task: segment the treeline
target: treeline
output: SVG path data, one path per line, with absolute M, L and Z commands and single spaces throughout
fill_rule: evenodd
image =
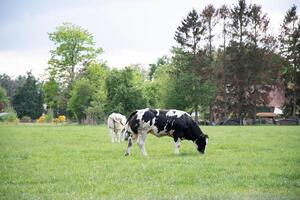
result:
M 196 120 L 199 112 L 201 117 L 212 121 L 229 118 L 255 118 L 258 106 L 268 105 L 268 97 L 270 90 L 278 85 L 284 85 L 287 100 L 284 109 L 286 116 L 299 116 L 300 95 L 300 40 L 300 24 L 296 10 L 296 6 L 292 6 L 286 13 L 279 35 L 272 35 L 269 26 L 270 20 L 259 4 L 247 4 L 244 0 L 240 0 L 232 6 L 223 5 L 220 9 L 208 4 L 202 11 L 191 10 L 178 27 L 175 33 L 174 38 L 178 45 L 172 48 L 170 55 L 161 57 L 146 70 L 138 65 L 133 65 L 120 69 L 112 69 L 104 61 L 98 60 L 103 50 L 95 47 L 95 42 L 92 34 L 86 30 L 73 24 L 65 23 L 49 34 L 49 38 L 56 47 L 50 51 L 51 57 L 47 71 L 47 79 L 39 83 L 29 72 L 26 77 L 21 77 L 16 80 L 11 80 L 6 74 L 0 77 L 0 85 L 6 89 L 8 98 L 20 118 L 26 115 L 36 119 L 43 113 L 43 103 L 47 104 L 47 110 L 52 110 L 55 116 L 63 114 L 70 118 L 77 119 L 79 123 L 84 120 L 89 119 L 99 122 L 103 121 L 107 115 L 113 112 L 119 112 L 127 115 L 134 110 L 145 107 L 182 109 L 196 114 Z

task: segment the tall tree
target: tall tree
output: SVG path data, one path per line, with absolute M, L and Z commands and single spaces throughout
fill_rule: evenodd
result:
M 214 28 L 217 23 L 217 12 L 213 5 L 211 4 L 209 4 L 209 5 L 205 7 L 201 14 L 203 22 L 207 28 L 207 35 L 208 43 L 209 49 L 208 47 L 209 52 L 208 54 L 212 65 L 213 59 L 213 50 L 212 41 L 214 36 L 213 31 Z
M 228 7 L 229 6 L 223 5 L 217 11 L 218 15 L 222 22 L 222 45 L 220 45 L 221 49 L 218 51 L 216 61 L 216 65 L 220 67 L 217 68 L 216 76 L 217 75 L 216 83 L 218 90 L 218 96 L 216 100 L 217 107 L 219 103 L 220 106 L 221 111 L 222 110 L 224 114 L 223 118 L 227 119 L 227 112 L 228 108 L 227 104 L 228 104 L 226 87 L 225 74 L 225 69 L 226 69 L 225 65 L 226 53 L 226 49 L 228 34 L 228 30 L 229 22 L 228 22 L 230 11 Z
M 13 98 L 12 104 L 17 113 L 18 117 L 21 118 L 24 116 L 28 116 L 32 118 L 32 119 L 36 119 L 42 115 L 43 111 L 43 94 L 40 85 L 30 71 L 29 73 L 28 71 L 26 80 L 24 84 L 18 88 L 17 89 L 15 96 Z
M 256 118 L 257 104 L 263 104 L 265 99 L 265 95 L 268 95 L 268 87 L 272 84 L 268 80 L 272 79 L 263 79 L 265 73 L 271 69 L 266 68 L 269 66 L 268 63 L 269 62 L 267 54 L 273 53 L 272 48 L 267 48 L 275 45 L 272 45 L 273 38 L 268 35 L 268 30 L 269 20 L 266 14 L 262 14 L 261 6 L 254 4 L 250 6 L 249 20 L 249 24 L 250 28 L 248 32 L 248 36 L 249 40 L 248 43 L 249 63 L 248 68 L 249 72 L 250 86 L 247 91 L 249 95 L 251 103 L 250 104 L 252 112 L 252 117 L 255 121 Z
M 205 37 L 205 32 L 207 28 L 203 22 L 201 18 L 195 10 L 192 10 L 177 29 L 174 39 L 181 45 L 181 49 L 175 48 L 173 51 L 174 56 L 173 61 L 175 68 L 175 72 L 176 80 L 189 81 L 189 82 L 186 86 L 193 88 L 191 93 L 186 94 L 186 99 L 185 103 L 190 102 L 185 105 L 192 105 L 193 109 L 195 112 L 195 119 L 198 120 L 198 113 L 201 102 L 199 98 L 199 93 L 205 85 L 212 85 L 208 83 L 210 79 L 212 71 L 209 62 L 209 56 L 207 56 L 206 49 L 201 48 L 201 43 Z M 180 89 L 180 82 L 178 82 L 177 89 Z M 179 79 L 181 77 L 184 79 Z M 193 80 L 195 82 L 190 82 Z
M 217 16 L 217 12 L 213 5 L 211 4 L 209 4 L 209 5 L 205 7 L 201 14 L 203 22 L 207 28 L 207 34 L 206 32 L 207 37 L 206 38 L 208 41 L 208 54 L 210 61 L 211 62 L 209 64 L 212 69 L 213 65 L 213 48 L 212 44 L 213 38 L 214 37 L 213 30 L 218 21 Z M 213 108 L 214 101 L 212 101 L 210 106 L 210 121 L 214 121 Z M 214 76 L 211 76 L 211 78 L 214 78 Z
M 96 60 L 98 55 L 103 51 L 101 48 L 96 48 L 94 39 L 92 34 L 87 31 L 79 26 L 69 23 L 63 23 L 63 25 L 57 27 L 55 32 L 49 33 L 49 39 L 56 45 L 55 49 L 51 50 L 51 58 L 48 63 L 50 65 L 48 69 L 50 76 L 55 78 L 56 82 L 58 82 L 60 87 L 60 94 L 63 106 L 66 108 L 71 92 L 74 82 L 78 73 L 83 67 Z
M 102 48 L 95 48 L 95 42 L 92 34 L 87 31 L 79 26 L 69 23 L 64 23 L 61 26 L 57 27 L 56 31 L 49 34 L 49 39 L 56 45 L 55 49 L 50 51 L 51 55 L 51 59 L 49 61 L 50 66 L 49 68 L 50 72 L 56 75 L 69 85 L 73 86 L 72 85 L 74 81 L 76 73 L 80 68 L 89 63 L 97 58 L 98 54 L 102 52 Z
M 300 85 L 297 85 L 298 81 L 297 80 L 297 73 L 300 69 L 300 29 L 300 21 L 297 14 L 297 8 L 294 4 L 287 12 L 284 19 L 283 23 L 281 27 L 281 33 L 279 37 L 281 43 L 280 48 L 282 54 L 286 60 L 285 74 L 284 75 L 285 80 L 289 86 L 288 87 L 287 94 L 291 93 L 292 98 L 287 98 L 291 100 L 288 104 L 292 105 L 292 111 L 291 115 L 295 117 L 297 108 L 297 97 L 300 98 L 297 93 L 300 89 L 299 90 Z
M 204 37 L 204 32 L 206 31 L 206 27 L 203 24 L 197 12 L 193 8 L 193 10 L 189 12 L 186 18 L 182 21 L 181 26 L 178 27 L 174 38 L 181 46 L 184 50 L 192 53 L 195 58 L 197 53 L 199 49 L 200 42 Z
M 249 76 L 246 63 L 246 59 L 245 55 L 246 49 L 246 40 L 248 29 L 249 19 L 249 15 L 250 11 L 249 7 L 244 0 L 239 0 L 237 4 L 232 7 L 230 14 L 230 43 L 226 51 L 228 61 L 224 64 L 227 66 L 225 76 L 225 80 L 229 82 L 225 83 L 229 86 L 228 91 L 228 101 L 232 110 L 237 116 L 240 120 L 240 123 L 242 123 L 242 119 L 247 113 L 247 106 L 249 106 L 247 101 L 247 97 L 245 88 L 249 85 L 248 78 Z

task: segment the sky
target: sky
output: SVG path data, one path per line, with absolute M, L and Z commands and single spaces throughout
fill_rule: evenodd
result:
M 131 64 L 140 64 L 146 68 L 150 63 L 155 63 L 158 58 L 164 55 L 170 55 L 170 51 L 171 47 L 176 45 L 174 38 L 175 31 L 190 10 L 195 9 L 199 12 L 208 4 L 212 4 L 217 8 L 224 4 L 231 6 L 237 2 L 237 0 L 220 0 L 216 1 L 202 0 L 53 0 L 49 1 L 45 0 L 0 0 L 0 74 L 5 73 L 15 78 L 19 75 L 25 75 L 27 71 L 31 70 L 34 75 L 39 77 L 43 77 L 50 55 L 49 51 L 55 48 L 54 44 L 48 39 L 48 33 L 54 32 L 56 27 L 62 25 L 62 23 L 67 22 L 78 25 L 92 33 L 96 42 L 96 46 L 104 49 L 104 53 L 100 57 L 100 59 L 106 61 L 110 67 L 122 68 Z M 263 11 L 267 13 L 271 21 L 271 30 L 274 34 L 278 33 L 280 25 L 282 22 L 286 11 L 294 4 L 298 7 L 298 14 L 300 7 L 300 0 L 245 0 L 249 3 L 256 3 L 262 6 Z

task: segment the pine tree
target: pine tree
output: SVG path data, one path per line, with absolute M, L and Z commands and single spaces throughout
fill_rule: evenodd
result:
M 21 118 L 25 116 L 27 116 L 31 118 L 32 119 L 36 119 L 42 115 L 43 111 L 43 94 L 39 84 L 30 71 L 29 73 L 28 71 L 26 80 L 24 84 L 18 88 L 17 89 L 15 96 L 13 98 L 12 104 L 17 113 L 18 117 Z
M 291 110 L 292 110 L 291 114 L 294 118 L 296 116 L 297 104 L 298 99 L 300 99 L 300 95 L 298 94 L 300 89 L 300 85 L 297 85 L 298 81 L 297 80 L 297 73 L 300 69 L 300 30 L 300 20 L 298 20 L 297 8 L 294 4 L 287 12 L 282 25 L 281 29 L 281 33 L 279 39 L 281 43 L 280 48 L 281 54 L 285 57 L 286 63 L 285 72 L 284 76 L 285 80 L 288 85 L 287 89 L 287 93 L 289 101 L 287 107 L 291 106 Z

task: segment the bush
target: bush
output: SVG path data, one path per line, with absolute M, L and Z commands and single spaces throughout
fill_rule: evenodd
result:
M 60 115 L 58 118 L 59 122 L 61 123 L 66 122 L 66 117 L 64 115 Z
M 48 123 L 54 122 L 53 121 L 54 116 L 53 118 L 54 114 L 53 112 L 50 108 L 45 116 L 45 121 Z
M 43 115 L 38 118 L 40 119 L 37 119 L 37 122 L 40 123 L 44 123 L 45 121 L 45 117 L 46 119 L 45 115 Z
M 59 119 L 57 118 L 56 118 L 52 121 L 56 124 L 59 123 Z
M 58 115 L 58 118 L 53 119 L 53 121 L 55 124 L 60 123 L 66 122 L 66 117 L 64 115 L 60 115 L 59 117 Z
M 0 116 L 0 121 L 7 122 L 11 122 L 18 123 L 19 121 L 19 120 L 16 113 L 15 112 L 12 112 L 8 113 L 8 114 L 1 117 Z
M 20 121 L 26 123 L 28 123 L 32 121 L 30 117 L 28 116 L 23 116 Z

